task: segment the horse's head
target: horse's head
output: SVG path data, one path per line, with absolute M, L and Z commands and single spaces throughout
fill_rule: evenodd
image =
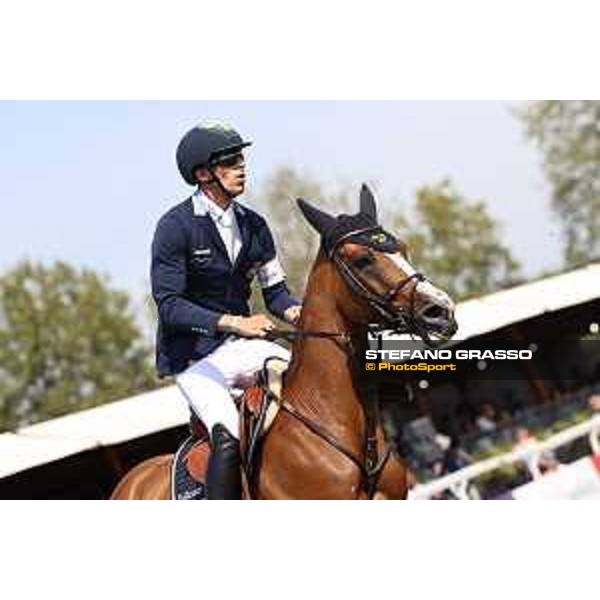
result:
M 297 202 L 306 219 L 321 236 L 322 248 L 328 257 L 335 265 L 354 301 L 352 306 L 345 307 L 351 320 L 369 323 L 374 321 L 402 332 L 416 334 L 429 342 L 431 336 L 449 338 L 456 332 L 457 326 L 454 316 L 454 304 L 446 293 L 433 285 L 419 272 L 414 269 L 408 261 L 406 245 L 378 225 L 375 199 L 367 186 L 363 185 L 360 196 L 360 210 L 356 215 L 331 216 L 301 199 Z

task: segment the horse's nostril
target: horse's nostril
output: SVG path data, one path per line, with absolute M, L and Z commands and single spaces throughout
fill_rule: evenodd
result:
M 431 304 L 423 310 L 421 314 L 424 318 L 429 319 L 437 319 L 444 318 L 447 314 L 447 308 L 436 304 Z

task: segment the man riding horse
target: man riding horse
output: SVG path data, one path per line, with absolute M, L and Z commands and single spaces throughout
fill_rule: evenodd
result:
M 253 278 L 257 276 L 268 312 L 290 323 L 297 322 L 302 304 L 291 296 L 285 282 L 285 275 L 277 256 L 272 234 L 264 218 L 236 200 L 245 191 L 246 177 L 243 150 L 250 145 L 231 127 L 216 123 L 203 123 L 187 132 L 178 146 L 176 156 L 178 168 L 185 182 L 197 188 L 191 197 L 172 208 L 159 220 L 152 245 L 151 281 L 153 297 L 158 308 L 157 369 L 160 377 L 173 376 L 193 412 L 206 426 L 210 434 L 212 448 L 207 473 L 207 498 L 212 499 L 241 499 L 238 415 L 231 391 L 245 389 L 252 385 L 266 358 L 274 356 L 289 360 L 289 352 L 281 346 L 261 338 L 274 328 L 273 322 L 263 314 L 251 315 L 249 303 Z

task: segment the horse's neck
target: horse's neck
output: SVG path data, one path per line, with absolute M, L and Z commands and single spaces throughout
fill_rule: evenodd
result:
M 286 379 L 287 399 L 306 413 L 317 417 L 319 421 L 335 429 L 345 428 L 351 423 L 356 426 L 356 419 L 361 419 L 362 412 L 359 395 L 353 380 L 352 365 L 349 354 L 352 348 L 342 337 L 329 339 L 314 337 L 305 337 L 294 345 L 292 362 Z M 332 272 L 333 265 L 323 257 L 319 257 L 310 277 L 304 301 L 299 329 L 303 331 L 320 331 L 344 333 L 358 339 L 360 332 L 354 330 L 337 308 L 337 300 L 339 292 L 337 278 Z

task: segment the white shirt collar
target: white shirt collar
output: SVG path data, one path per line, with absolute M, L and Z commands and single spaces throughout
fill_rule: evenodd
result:
M 242 245 L 242 240 L 240 231 L 236 220 L 235 213 L 243 214 L 243 210 L 237 204 L 232 201 L 225 211 L 199 190 L 192 197 L 194 216 L 209 216 L 215 225 L 227 252 L 232 264 L 234 264 Z
M 241 215 L 244 215 L 244 210 L 236 201 L 231 201 L 230 205 L 224 210 L 204 194 L 199 188 L 192 196 L 193 212 L 194 216 L 203 216 L 210 215 L 215 221 L 220 220 L 224 220 L 227 222 L 231 222 L 234 210 Z

